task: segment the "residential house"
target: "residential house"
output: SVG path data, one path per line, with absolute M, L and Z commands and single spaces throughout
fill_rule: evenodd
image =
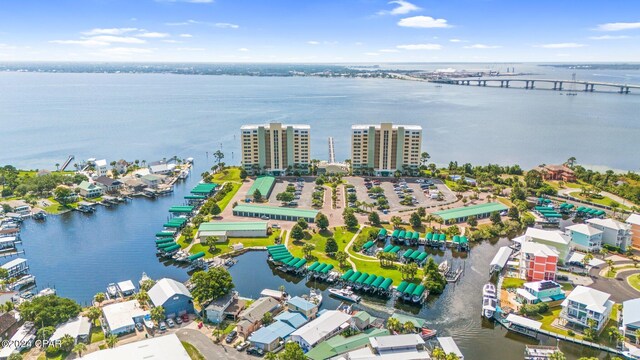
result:
M 133 178 L 128 178 L 124 180 L 124 184 L 132 191 L 137 192 L 141 191 L 147 186 L 141 179 Z
M 559 255 L 558 251 L 554 248 L 546 245 L 535 242 L 523 242 L 520 253 L 520 269 L 522 278 L 530 281 L 555 280 Z
M 542 165 L 538 169 L 542 176 L 546 180 L 553 180 L 569 182 L 576 182 L 576 177 L 574 171 L 565 165 Z
M 304 317 L 301 313 L 287 311 L 283 311 L 274 318 L 274 320 L 284 322 L 296 329 L 308 322 L 308 318 Z
M 359 311 L 353 315 L 350 322 L 351 327 L 360 331 L 367 329 L 373 326 L 377 326 L 382 324 L 382 320 L 372 316 L 368 312 L 364 311 Z
M 102 160 L 96 160 L 94 165 L 95 171 L 95 177 L 105 176 L 107 175 L 109 170 L 107 161 L 104 159 L 100 159 Z
M 561 285 L 554 281 L 544 280 L 545 281 L 528 282 L 523 285 L 523 288 L 518 288 L 516 292 L 516 296 L 523 304 L 535 304 L 541 302 L 548 302 L 557 301 L 565 299 L 565 295 Z
M 22 321 L 19 321 L 13 313 L 9 312 L 4 313 L 0 314 L 0 340 L 7 340 L 11 339 L 18 329 L 22 323 Z
M 57 326 L 55 331 L 49 340 L 53 342 L 60 340 L 66 335 L 71 336 L 76 344 L 80 342 L 85 343 L 90 343 L 91 320 L 89 318 L 82 316 L 78 316 L 71 319 L 64 323 Z
M 157 164 L 151 165 L 149 166 L 149 170 L 150 174 L 161 175 L 169 175 L 173 172 L 175 168 L 175 164 L 159 163 L 161 164 Z
M 425 341 L 417 334 L 404 334 L 402 335 L 386 335 L 369 337 L 369 346 L 347 353 L 346 358 L 353 360 L 374 360 L 378 359 L 382 360 L 395 359 L 428 360 L 431 359 L 429 352 L 425 350 Z M 458 358 L 463 359 L 463 357 Z
M 143 309 L 136 299 L 124 302 L 119 302 L 104 306 L 102 309 L 103 317 L 102 326 L 105 333 L 106 334 L 120 335 L 135 332 L 135 323 L 143 323 L 145 316 L 150 314 L 149 311 Z
M 95 184 L 91 183 L 87 181 L 82 181 L 77 187 L 79 190 L 79 194 L 84 197 L 87 198 L 93 198 L 98 197 L 103 195 L 103 189 L 99 186 Z
M 312 360 L 334 359 L 343 354 L 360 349 L 367 348 L 370 343 L 368 338 L 380 336 L 390 335 L 389 331 L 385 329 L 369 329 L 361 333 L 347 337 L 341 335 L 337 335 L 318 344 L 305 354 L 306 357 Z
M 291 341 L 297 343 L 306 352 L 319 343 L 341 332 L 349 327 L 349 321 L 351 316 L 343 312 L 335 310 L 331 310 L 324 312 L 314 320 L 310 322 L 293 332 L 290 337 Z
M 632 238 L 631 236 L 632 242 L 632 246 L 635 248 L 640 249 L 640 214 L 631 214 L 627 219 L 625 222 L 631 226 Z
M 138 359 L 160 359 L 183 360 L 190 360 L 191 358 L 175 333 L 163 336 L 158 336 L 151 338 L 120 345 L 113 348 L 96 351 L 82 356 L 82 359 L 87 360 Z
M 158 175 L 149 174 L 141 177 L 140 180 L 147 186 L 151 188 L 156 188 L 162 183 L 164 178 Z
M 231 305 L 238 297 L 238 293 L 236 291 L 232 291 L 224 296 L 212 301 L 204 308 L 203 312 L 203 316 L 211 322 L 215 324 L 219 324 L 225 319 L 226 315 L 226 311 Z
M 193 298 L 191 294 L 184 284 L 169 278 L 164 278 L 156 282 L 156 283 L 148 292 L 149 297 L 154 307 L 162 306 L 165 311 L 165 315 L 170 318 L 183 315 L 187 313 L 194 314 L 194 309 Z
M 295 330 L 307 322 L 307 319 L 302 314 L 298 313 L 284 312 L 275 318 L 276 321 L 265 327 L 260 328 L 251 334 L 248 339 L 252 346 L 259 348 L 265 351 L 274 351 L 284 344 L 284 343 Z
M 120 180 L 110 178 L 106 176 L 100 176 L 94 180 L 95 184 L 96 185 L 102 188 L 103 192 L 110 193 L 117 191 L 121 188 L 123 184 Z
M 623 223 L 609 218 L 605 219 L 593 218 L 586 221 L 589 225 L 599 230 L 603 231 L 601 243 L 620 248 L 622 251 L 626 251 L 629 246 L 631 246 L 631 224 Z
M 622 305 L 622 313 L 620 316 L 619 323 L 623 329 L 626 334 L 633 336 L 635 341 L 635 334 L 638 329 L 640 329 L 640 298 L 624 301 Z
M 126 173 L 129 165 L 129 163 L 123 159 L 121 159 L 117 161 L 115 167 L 116 171 L 120 174 L 122 174 Z
M 582 251 L 591 252 L 598 252 L 602 246 L 602 239 L 603 231 L 597 229 L 587 224 L 575 224 L 566 228 L 566 234 L 571 237 L 571 247 Z
M 553 247 L 559 254 L 559 262 L 563 264 L 568 255 L 570 249 L 569 245 L 571 241 L 570 237 L 557 230 L 546 230 L 530 227 L 526 229 L 525 236 L 526 241 L 535 242 Z
M 280 303 L 272 297 L 263 297 L 258 299 L 247 308 L 240 313 L 239 318 L 240 320 L 237 325 L 238 333 L 246 337 L 258 328 L 259 328 L 262 323 L 262 319 L 267 312 L 274 314 L 280 310 Z
M 308 301 L 300 297 L 296 296 L 288 300 L 286 304 L 287 304 L 288 310 L 294 312 L 298 312 L 305 316 L 306 318 L 311 320 L 315 318 L 318 310 L 318 305 Z
M 22 258 L 18 258 L 11 260 L 1 266 L 4 269 L 8 271 L 8 277 L 11 278 L 18 277 L 22 275 L 27 274 L 29 270 L 29 267 L 26 259 Z
M 559 317 L 567 323 L 584 327 L 589 327 L 589 320 L 594 320 L 596 329 L 600 331 L 608 321 L 614 302 L 610 300 L 610 294 L 580 285 L 573 290 L 562 303 L 562 309 Z

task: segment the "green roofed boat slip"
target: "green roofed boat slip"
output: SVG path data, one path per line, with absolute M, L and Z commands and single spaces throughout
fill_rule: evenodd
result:
M 401 230 L 398 236 L 399 239 L 404 239 L 406 234 L 406 231 L 405 230 Z
M 306 264 L 307 260 L 305 259 L 301 259 L 292 266 L 296 269 L 302 268 L 301 267 Z
M 321 263 L 318 267 L 316 267 L 315 271 L 320 273 L 321 272 L 329 265 L 325 263 Z
M 413 259 L 414 260 L 418 258 L 418 256 L 423 252 L 419 251 L 415 251 L 410 255 L 410 259 Z
M 412 283 L 410 283 L 405 289 L 403 292 L 405 294 L 412 294 L 416 287 L 416 284 Z
M 317 261 L 316 260 L 313 264 L 308 267 L 308 270 L 311 271 L 315 270 L 321 263 L 320 263 Z
M 415 287 L 414 291 L 412 293 L 413 296 L 420 296 L 424 293 L 425 289 L 424 285 L 420 284 L 419 285 Z
M 420 233 L 418 232 L 414 232 L 412 238 L 412 240 L 418 240 L 420 237 Z
M 392 238 L 398 238 L 399 234 L 400 234 L 400 230 L 396 229 L 397 230 L 394 230 L 392 234 Z
M 326 274 L 334 268 L 335 267 L 331 264 L 329 264 L 323 269 L 322 269 L 321 273 L 324 274 Z
M 389 252 L 393 247 L 394 246 L 390 244 L 386 246 L 385 247 L 383 250 L 383 252 Z
M 369 241 L 365 243 L 362 247 L 364 250 L 368 250 L 370 248 L 374 245 L 374 242 L 373 241 Z
M 351 269 L 350 269 L 345 273 L 341 276 L 342 281 L 343 280 L 346 280 L 355 272 Z
M 424 252 L 421 252 L 417 258 L 415 259 L 419 262 L 424 261 L 428 256 L 428 254 Z
M 360 284 L 362 283 L 368 278 L 369 274 L 367 273 L 362 273 L 355 282 L 355 283 Z
M 411 249 L 409 249 L 403 253 L 402 257 L 405 258 L 409 258 L 414 251 Z
M 356 271 L 350 276 L 348 280 L 349 282 L 353 282 L 359 278 L 362 273 L 358 271 Z
M 396 289 L 398 292 L 402 293 L 406 289 L 409 284 L 408 282 L 404 281 L 402 281 Z
M 378 237 L 385 237 L 387 234 L 387 229 L 383 228 L 382 228 L 379 230 Z
M 275 245 L 270 245 L 266 247 L 268 250 L 278 248 L 285 248 L 285 245 L 283 244 L 279 244 Z
M 189 256 L 188 258 L 191 262 L 192 261 L 196 260 L 205 256 L 205 252 L 202 252 L 202 251 L 195 254 Z
M 411 239 L 413 236 L 413 232 L 411 231 L 407 231 L 405 234 L 404 238 L 407 239 Z
M 371 285 L 373 281 L 377 278 L 377 275 L 371 274 L 363 281 L 364 286 L 365 285 Z
M 175 244 L 175 245 L 165 248 L 163 248 L 163 251 L 167 252 L 171 252 L 179 249 L 182 247 L 178 244 Z
M 427 232 L 426 239 L 427 240 L 432 240 L 433 238 L 433 233 L 429 232 L 428 234 Z
M 465 236 L 461 236 L 460 239 L 460 244 L 462 244 L 463 245 L 468 243 L 468 238 Z
M 169 212 L 174 213 L 189 213 L 193 212 L 194 208 L 193 206 L 173 206 L 169 208 Z
M 175 234 L 172 232 L 163 231 L 155 234 L 156 237 L 173 237 Z
M 393 253 L 398 253 L 398 252 L 401 248 L 399 246 L 395 246 L 388 252 Z
M 393 283 L 393 280 L 390 278 L 386 278 L 379 286 L 378 288 L 384 290 L 388 290 Z
M 169 247 L 171 247 L 177 243 L 173 242 L 168 242 L 160 244 L 157 245 L 157 247 L 161 249 L 165 249 Z
M 386 279 L 382 276 L 379 276 L 373 281 L 371 285 L 376 288 L 378 288 L 385 280 Z
M 174 238 L 166 237 L 164 238 L 160 238 L 156 240 L 155 241 L 156 245 L 157 244 L 163 243 L 170 242 L 174 241 Z
M 459 235 L 455 235 L 452 240 L 455 244 L 459 243 L 460 239 L 460 236 Z
M 286 264 L 289 266 L 293 266 L 302 259 L 295 257 Z
M 184 199 L 189 200 L 205 200 L 206 198 L 206 196 L 198 195 L 188 195 L 184 196 Z
M 438 235 L 439 239 L 437 239 L 441 242 L 446 241 L 446 234 L 442 233 Z

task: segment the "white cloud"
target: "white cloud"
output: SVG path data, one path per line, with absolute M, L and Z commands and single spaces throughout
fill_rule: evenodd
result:
M 184 26 L 194 24 L 200 24 L 201 22 L 191 19 L 188 20 L 180 22 L 171 22 L 165 23 L 165 25 L 170 26 Z
M 182 43 L 182 41 L 171 39 L 165 39 L 160 41 L 163 41 L 161 42 L 168 43 Z
M 251 51 L 247 48 L 238 48 L 240 49 L 236 49 L 241 52 L 246 52 Z
M 594 40 L 611 40 L 622 39 L 626 39 L 630 38 L 630 36 L 624 35 L 603 35 L 601 36 L 593 36 L 589 37 L 589 39 Z
M 384 15 L 388 14 L 393 15 L 400 15 L 405 14 L 416 11 L 421 10 L 421 8 L 413 4 L 403 0 L 398 0 L 394 1 L 390 1 L 388 4 L 393 5 L 397 5 L 395 8 L 389 11 L 385 10 L 379 11 L 377 15 Z
M 468 42 L 468 41 L 456 38 L 453 38 L 448 40 L 453 43 L 457 43 Z
M 136 37 L 153 38 L 165 38 L 171 36 L 167 33 L 153 32 L 145 32 L 143 33 L 135 36 L 138 36 Z
M 226 28 L 235 29 L 239 28 L 239 25 L 230 23 L 215 23 L 215 25 L 213 26 L 220 28 Z
M 87 36 L 102 35 L 120 35 L 131 32 L 137 31 L 140 29 L 134 28 L 94 28 L 94 29 L 82 33 L 82 34 Z
M 364 53 L 364 55 L 369 56 L 378 56 L 381 54 L 374 52 L 366 52 L 368 53 Z
M 182 51 L 202 51 L 206 50 L 205 48 L 191 47 L 179 47 L 181 48 L 177 48 L 177 50 Z
M 193 36 L 193 35 L 186 33 L 182 33 L 184 34 L 180 34 L 179 37 L 186 38 L 192 38 Z
M 148 48 L 142 48 L 120 47 L 116 47 L 114 48 L 107 48 L 100 51 L 101 53 L 116 56 L 124 56 L 144 54 L 148 54 L 153 52 L 153 50 Z
M 596 29 L 596 30 L 605 31 L 618 31 L 636 29 L 640 29 L 640 22 L 618 22 L 614 23 L 611 23 L 599 24 Z
M 439 50 L 443 47 L 439 44 L 408 44 L 406 45 L 398 45 L 397 48 L 405 50 Z
M 378 52 L 385 53 L 396 53 L 400 51 L 396 49 L 381 49 L 379 50 L 378 51 Z
M 135 44 L 141 44 L 146 43 L 146 40 L 141 39 L 134 37 L 128 37 L 116 36 L 104 35 L 102 36 L 95 36 L 91 38 L 89 38 L 89 40 L 93 40 L 101 42 L 110 43 L 114 43 Z
M 307 41 L 307 44 L 312 45 L 318 45 L 321 43 L 317 41 Z
M 464 47 L 464 48 L 469 49 L 491 49 L 499 48 L 503 47 L 499 45 L 495 45 L 477 44 L 473 44 L 475 45 L 465 46 Z
M 49 41 L 49 43 L 67 45 L 77 45 L 89 47 L 106 46 L 110 45 L 110 43 L 102 41 L 100 41 L 92 39 L 86 39 L 84 40 L 55 40 Z
M 578 48 L 586 46 L 587 45 L 576 43 L 552 43 L 550 44 L 534 45 L 534 47 L 544 48 L 551 49 L 573 48 Z
M 448 28 L 452 26 L 448 24 L 446 19 L 435 19 L 429 16 L 415 16 L 402 19 L 398 22 L 398 25 L 403 27 L 424 28 Z

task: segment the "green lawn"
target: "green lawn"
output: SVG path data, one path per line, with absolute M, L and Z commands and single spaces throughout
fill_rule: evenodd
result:
M 48 356 L 43 352 L 37 359 L 40 360 L 64 360 L 69 354 L 69 353 L 61 351 L 57 356 L 50 357 Z
M 232 251 L 231 244 L 239 243 L 243 243 L 245 247 L 264 246 L 275 244 L 275 240 L 279 235 L 281 230 L 275 230 L 272 235 L 266 238 L 228 238 L 226 241 L 217 243 L 214 252 L 210 254 L 208 246 L 205 246 L 199 243 L 192 246 L 189 251 L 192 255 L 201 251 L 205 252 L 205 258 L 212 258 L 216 256 L 228 253 Z M 183 248 L 189 245 L 186 243 Z M 182 241 L 181 245 L 184 245 Z
M 564 291 L 570 291 L 574 289 L 574 286 L 570 283 L 560 283 L 561 286 Z
M 627 279 L 628 284 L 635 289 L 635 290 L 640 291 L 640 274 L 635 274 L 628 276 Z
M 313 234 L 307 233 L 307 237 L 301 241 L 294 241 L 290 238 L 289 249 L 293 256 L 298 257 L 305 257 L 302 248 L 305 243 L 313 244 L 315 248 L 311 255 L 310 261 L 318 261 L 333 264 L 337 269 L 339 266 L 338 262 L 325 254 L 324 249 L 328 238 L 332 237 L 336 240 L 339 250 L 344 250 L 346 246 L 355 233 L 343 227 L 339 227 L 325 232 Z
M 381 267 L 379 261 L 363 261 L 352 257 L 352 261 L 355 263 L 357 271 L 373 274 L 393 279 L 393 286 L 397 286 L 403 281 L 402 276 L 397 266 L 389 267 Z M 424 276 L 421 268 L 413 281 L 416 282 Z
M 187 352 L 189 356 L 192 360 L 203 360 L 205 359 L 203 355 L 192 345 L 188 342 L 182 341 L 181 343 Z
M 502 197 L 498 197 L 497 200 L 501 203 L 508 207 L 512 207 L 513 205 L 513 204 L 508 198 Z
M 105 336 L 102 330 L 99 320 L 95 320 L 91 329 L 90 338 L 90 343 L 93 343 L 101 341 L 105 339 Z
M 614 200 L 606 196 L 604 196 L 600 199 L 592 198 L 587 198 L 584 196 L 580 194 L 580 190 L 575 192 L 571 192 L 570 195 L 576 198 L 593 203 L 602 205 L 606 206 L 610 206 L 613 202 L 616 202 Z M 630 210 L 630 208 L 620 203 L 619 204 L 619 208 L 621 209 Z
M 213 253 L 209 252 L 209 247 L 203 245 L 199 243 L 192 246 L 189 251 L 192 255 L 199 252 L 205 252 L 205 257 L 206 259 L 231 252 L 231 248 L 229 246 L 229 240 L 217 243 L 215 249 Z
M 555 307 L 551 308 L 545 313 L 536 317 L 533 317 L 533 319 L 542 323 L 541 328 L 545 330 L 568 336 L 568 331 L 554 327 L 550 324 L 558 317 L 562 309 L 559 305 Z M 582 335 L 576 333 L 574 338 L 582 339 Z
M 213 178 L 213 182 L 220 183 L 222 183 L 228 181 L 242 181 L 242 179 L 240 179 L 240 172 L 241 172 L 240 168 L 236 167 L 229 167 L 224 170 L 224 171 L 214 174 Z
M 514 288 L 518 288 L 522 287 L 526 280 L 521 279 L 517 278 L 513 278 L 505 277 L 502 284 L 502 289 Z
M 230 238 L 229 244 L 231 245 L 239 243 L 243 244 L 245 248 L 252 247 L 261 247 L 275 244 L 275 239 L 280 236 L 280 230 L 273 230 L 273 234 L 266 238 Z M 281 237 L 284 242 L 286 235 L 286 230 Z
M 232 183 L 233 187 L 232 191 L 229 192 L 217 203 L 220 208 L 222 212 L 231 201 L 241 187 L 241 184 L 237 183 Z

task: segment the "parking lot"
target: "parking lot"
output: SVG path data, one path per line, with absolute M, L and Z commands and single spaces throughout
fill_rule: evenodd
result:
M 304 208 L 312 208 L 312 195 L 315 185 L 315 179 L 310 177 L 305 177 L 303 186 L 299 193 L 293 201 L 297 203 L 297 207 Z M 286 191 L 287 186 L 291 183 L 295 185 L 298 184 L 295 177 L 290 177 L 286 178 L 279 178 L 276 182 L 268 200 L 269 205 L 276 206 L 281 206 L 283 203 L 275 199 L 278 194 Z M 296 185 L 296 190 L 298 191 L 298 187 Z

